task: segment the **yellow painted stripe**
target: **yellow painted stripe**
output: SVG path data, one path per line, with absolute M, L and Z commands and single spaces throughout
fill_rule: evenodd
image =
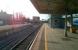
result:
M 45 26 L 45 50 L 49 50 L 48 49 L 47 37 L 46 28 L 46 23 Z

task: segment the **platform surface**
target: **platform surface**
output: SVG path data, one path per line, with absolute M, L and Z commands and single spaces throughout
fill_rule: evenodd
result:
M 76 34 L 68 32 L 68 37 L 64 37 L 64 29 L 52 28 L 49 27 L 48 24 L 44 23 L 40 30 L 39 31 L 37 36 L 35 40 L 33 45 L 32 46 L 31 50 L 78 50 L 78 34 Z

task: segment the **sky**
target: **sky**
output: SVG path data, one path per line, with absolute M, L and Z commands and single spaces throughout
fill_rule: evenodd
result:
M 40 16 L 41 19 L 45 19 L 45 20 L 49 18 L 49 15 L 47 14 L 39 14 L 39 13 L 34 7 L 30 1 L 31 0 L 0 0 L 0 12 L 2 10 L 10 14 L 18 13 L 19 12 L 26 16 L 28 18 L 32 18 L 32 16 Z

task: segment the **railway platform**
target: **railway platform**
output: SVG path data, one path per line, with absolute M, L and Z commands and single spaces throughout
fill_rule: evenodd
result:
M 49 27 L 48 24 L 44 23 L 46 24 L 43 24 L 43 25 L 39 31 L 34 41 L 29 49 L 30 50 L 78 50 L 78 34 L 76 34 L 68 32 L 68 37 L 64 37 L 64 29 L 52 28 Z

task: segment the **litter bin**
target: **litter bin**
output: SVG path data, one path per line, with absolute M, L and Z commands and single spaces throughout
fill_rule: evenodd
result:
M 76 30 L 76 28 L 72 28 L 72 33 L 76 33 L 77 28 Z

